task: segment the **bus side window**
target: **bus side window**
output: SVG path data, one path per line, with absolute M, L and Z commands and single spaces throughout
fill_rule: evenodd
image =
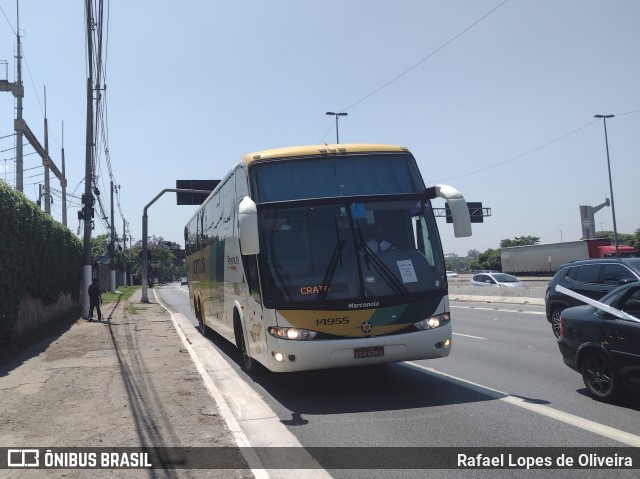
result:
M 240 167 L 237 167 L 235 174 L 236 198 L 237 205 L 242 200 L 244 196 L 249 196 L 246 173 L 244 169 Z
M 425 222 L 424 216 L 413 217 L 414 232 L 415 238 L 414 238 L 417 250 L 421 252 L 431 266 L 435 266 L 434 252 L 432 246 L 428 233 L 428 229 Z
M 261 303 L 261 299 L 259 282 L 257 264 L 257 255 L 243 255 L 242 258 L 247 284 L 251 295 L 256 301 Z
M 233 224 L 233 233 L 235 237 L 238 233 L 238 220 L 237 216 L 238 206 L 245 196 L 249 196 L 247 182 L 246 172 L 242 167 L 238 167 L 235 171 L 234 175 L 235 183 L 235 207 L 233 213 L 234 217 Z

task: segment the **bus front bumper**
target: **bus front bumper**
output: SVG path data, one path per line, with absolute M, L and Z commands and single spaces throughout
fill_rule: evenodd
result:
M 446 357 L 450 354 L 452 333 L 450 323 L 439 328 L 402 334 L 365 338 L 326 340 L 312 340 L 300 341 L 280 339 L 267 335 L 267 342 L 269 358 L 269 369 L 274 372 L 287 372 L 357 366 Z

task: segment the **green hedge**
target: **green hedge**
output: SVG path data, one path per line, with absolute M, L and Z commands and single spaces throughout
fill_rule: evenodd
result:
M 40 210 L 36 204 L 0 179 L 0 345 L 7 343 L 14 325 L 17 321 L 20 302 L 26 294 L 41 299 L 47 304 L 55 303 L 61 294 L 70 294 L 74 300 L 78 300 L 82 282 L 82 242 L 68 229 Z

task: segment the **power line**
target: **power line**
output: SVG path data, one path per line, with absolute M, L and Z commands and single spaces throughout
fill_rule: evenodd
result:
M 43 176 L 44 174 L 44 172 L 39 172 L 41 173 L 38 173 L 34 175 L 23 177 L 26 179 L 34 178 L 39 176 Z
M 2 12 L 6 20 L 9 25 L 15 36 L 17 36 L 17 33 L 12 24 L 1 5 L 0 4 L 0 9 Z
M 16 148 L 15 146 L 13 147 L 2 150 L 0 150 L 0 153 L 7 152 L 7 151 L 16 150 Z M 22 147 L 30 147 L 31 145 L 31 144 L 27 142 L 28 143 L 23 143 Z M 25 156 L 27 155 L 22 155 Z
M 452 43 L 484 20 L 509 1 L 510 0 L 503 0 L 502 2 L 468 26 L 435 49 L 428 54 L 413 65 L 366 95 L 354 103 L 345 108 L 340 109 L 339 111 L 345 112 L 353 108 L 382 90 L 410 72 Z M 323 136 L 318 143 L 322 143 L 327 135 L 333 127 L 331 126 Z
M 482 16 L 477 20 L 424 57 L 412 66 L 385 83 L 362 98 L 349 106 L 340 110 L 341 111 L 346 111 L 356 106 L 396 81 L 445 48 L 481 22 L 509 1 L 510 0 L 504 0 L 504 1 Z
M 627 112 L 620 113 L 616 113 L 615 116 L 620 116 L 627 115 L 631 114 L 640 113 L 640 110 L 636 110 Z
M 16 160 L 16 157 L 14 156 L 15 157 L 1 159 L 4 161 L 11 161 Z M 33 155 L 37 154 L 37 152 L 34 152 L 30 153 L 21 155 L 24 157 Z M 23 171 L 27 171 L 24 169 L 23 167 Z
M 436 182 L 447 181 L 464 177 L 469 176 L 495 168 L 537 152 L 574 134 L 599 121 L 598 119 L 595 119 L 575 129 L 552 140 L 544 144 L 526 152 L 515 156 L 501 162 L 463 174 L 439 180 Z M 640 113 L 640 110 L 636 110 L 623 113 L 616 113 L 615 116 L 620 116 L 629 114 Z

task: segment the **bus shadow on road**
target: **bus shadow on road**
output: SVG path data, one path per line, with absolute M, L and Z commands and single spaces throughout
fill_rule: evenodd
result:
M 411 364 L 397 363 L 290 373 L 272 373 L 261 367 L 256 374 L 248 375 L 242 369 L 242 357 L 236 347 L 210 330 L 207 336 L 218 350 L 248 382 L 266 396 L 270 396 L 283 407 L 291 411 L 291 418 L 280 421 L 287 426 L 303 426 L 309 423 L 304 415 L 326 415 L 344 413 L 396 411 L 409 409 L 432 408 L 462 404 L 492 402 L 508 396 L 488 388 L 485 392 L 481 386 L 469 386 L 460 381 L 427 370 L 414 368 Z M 609 407 L 619 407 L 640 411 L 640 393 L 630 393 Z M 509 395 L 528 403 L 544 406 L 551 405 L 550 401 L 540 398 Z M 587 389 L 575 391 L 588 396 Z
M 385 411 L 425 408 L 477 402 L 493 401 L 496 397 L 473 390 L 434 374 L 407 366 L 402 363 L 393 363 L 289 373 L 272 373 L 261 367 L 256 373 L 249 376 L 241 372 L 245 378 L 286 408 L 294 412 L 287 425 L 303 425 L 307 423 L 300 415 L 307 414 L 320 415 L 342 413 Z M 208 337 L 229 362 L 233 363 L 241 370 L 242 358 L 235 346 L 216 334 L 209 332 Z
M 469 389 L 428 373 L 410 368 L 399 363 L 314 371 L 283 375 L 265 374 L 256 378 L 256 382 L 285 407 L 299 414 L 322 415 L 326 414 L 388 411 L 436 407 L 493 400 L 494 398 Z

